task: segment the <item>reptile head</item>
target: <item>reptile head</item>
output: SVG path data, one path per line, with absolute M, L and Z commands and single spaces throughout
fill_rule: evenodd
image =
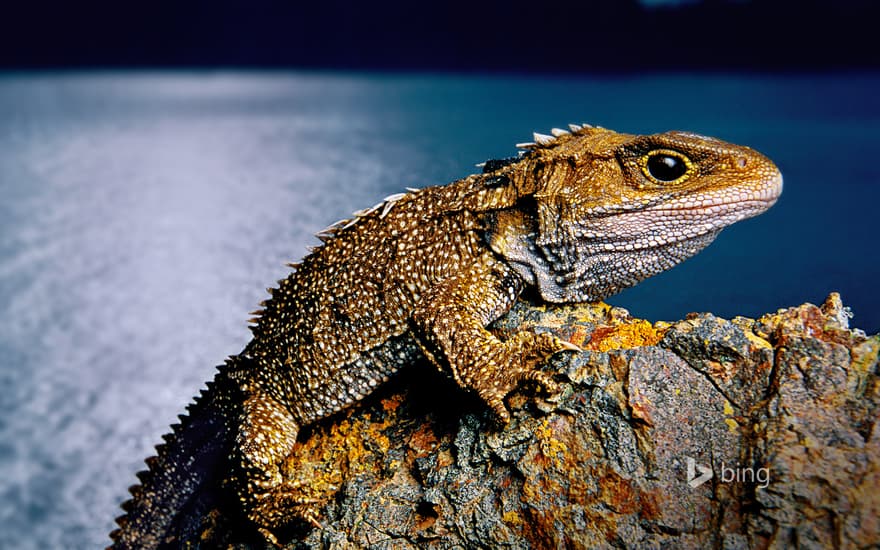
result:
M 728 225 L 763 212 L 775 203 L 782 190 L 782 175 L 771 161 L 752 149 L 692 133 L 674 132 L 643 136 L 623 134 L 599 128 L 572 126 L 572 132 L 555 131 L 553 136 L 536 135 L 536 144 L 524 144 L 529 150 L 518 163 L 502 168 L 520 191 L 521 200 L 516 207 L 496 212 L 489 221 L 488 239 L 494 251 L 506 259 L 526 281 L 537 286 L 543 299 L 552 302 L 597 301 L 671 267 L 702 250 Z

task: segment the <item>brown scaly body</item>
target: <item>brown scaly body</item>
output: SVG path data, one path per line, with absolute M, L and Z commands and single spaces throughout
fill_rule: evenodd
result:
M 576 124 L 569 131 L 554 129 L 552 136 L 537 135 L 520 158 L 487 162 L 483 172 L 444 186 L 409 191 L 333 226 L 320 237 L 326 241 L 273 290 L 255 324 L 254 338 L 241 354 L 231 359 L 152 461 L 113 536 L 117 548 L 159 545 L 168 535 L 174 516 L 187 501 L 207 469 L 231 456 L 238 481 L 238 494 L 247 516 L 271 538 L 271 530 L 299 515 L 307 496 L 303 488 L 286 484 L 279 467 L 292 448 L 300 428 L 359 401 L 400 368 L 424 356 L 452 375 L 460 386 L 476 392 L 503 421 L 509 416 L 502 399 L 520 383 L 531 379 L 550 391 L 555 386 L 549 374 L 536 369 L 548 356 L 573 346 L 550 336 L 524 332 L 502 342 L 484 328 L 507 311 L 525 287 L 532 284 L 546 302 L 596 301 L 672 266 L 703 249 L 727 225 L 762 212 L 773 204 L 782 190 L 781 174 L 769 160 L 752 150 L 694 134 L 674 132 L 649 136 L 634 136 Z M 217 434 L 213 439 L 203 435 L 206 426 Z

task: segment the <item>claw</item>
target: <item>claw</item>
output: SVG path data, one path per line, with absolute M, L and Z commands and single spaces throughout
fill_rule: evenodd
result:
M 257 529 L 267 542 L 272 546 L 276 548 L 281 548 L 280 544 L 276 536 L 272 532 L 265 528 L 261 528 Z
M 572 343 L 565 340 L 560 339 L 559 342 L 561 349 L 560 351 L 564 351 L 583 352 L 584 350 L 575 344 Z
M 313 526 L 319 529 L 323 529 L 323 526 L 318 520 L 315 516 L 310 513 L 306 513 L 308 514 L 305 514 L 303 519 L 307 521 Z

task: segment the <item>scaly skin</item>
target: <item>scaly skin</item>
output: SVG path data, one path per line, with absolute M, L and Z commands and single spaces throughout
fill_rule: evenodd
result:
M 772 162 L 755 151 L 699 135 L 677 132 L 640 137 L 587 126 L 571 125 L 571 132 L 554 129 L 553 136 L 534 135 L 537 143 L 520 144 L 525 151 L 519 158 L 488 162 L 482 174 L 396 196 L 333 227 L 320 236 L 325 242 L 274 289 L 255 322 L 253 341 L 219 370 L 216 380 L 151 463 L 113 536 L 117 547 L 154 546 L 171 535 L 173 519 L 211 467 L 230 457 L 244 514 L 272 540 L 271 531 L 297 517 L 307 517 L 308 490 L 286 483 L 280 469 L 301 428 L 359 401 L 400 368 L 424 356 L 451 375 L 462 388 L 476 392 L 503 421 L 510 417 L 503 398 L 526 379 L 553 391 L 551 375 L 537 369 L 550 355 L 573 347 L 549 335 L 524 332 L 502 342 L 484 328 L 508 310 L 526 286 L 534 286 L 544 301 L 557 303 L 599 300 L 671 267 L 701 250 L 726 226 L 769 209 L 782 191 L 782 177 Z M 205 423 L 218 425 L 214 439 L 200 435 Z

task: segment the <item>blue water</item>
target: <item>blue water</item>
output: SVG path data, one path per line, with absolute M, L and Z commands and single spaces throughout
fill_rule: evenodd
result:
M 225 356 L 238 352 L 250 337 L 245 322 L 270 285 L 287 273 L 282 262 L 303 256 L 314 232 L 404 187 L 444 183 L 473 172 L 475 162 L 514 154 L 513 144 L 567 122 L 586 122 L 637 133 L 683 128 L 753 146 L 777 161 L 785 176 L 785 193 L 771 212 L 728 229 L 702 255 L 609 301 L 650 319 L 677 319 L 692 310 L 752 316 L 806 301 L 820 302 L 830 290 L 839 290 L 855 314 L 853 324 L 870 332 L 880 331 L 879 261 L 876 251 L 877 206 L 880 202 L 880 75 L 816 77 L 667 76 L 603 78 L 499 78 L 272 73 L 205 73 L 0 75 L 0 402 L 0 548 L 91 547 L 103 545 L 127 487 L 162 433 Z

